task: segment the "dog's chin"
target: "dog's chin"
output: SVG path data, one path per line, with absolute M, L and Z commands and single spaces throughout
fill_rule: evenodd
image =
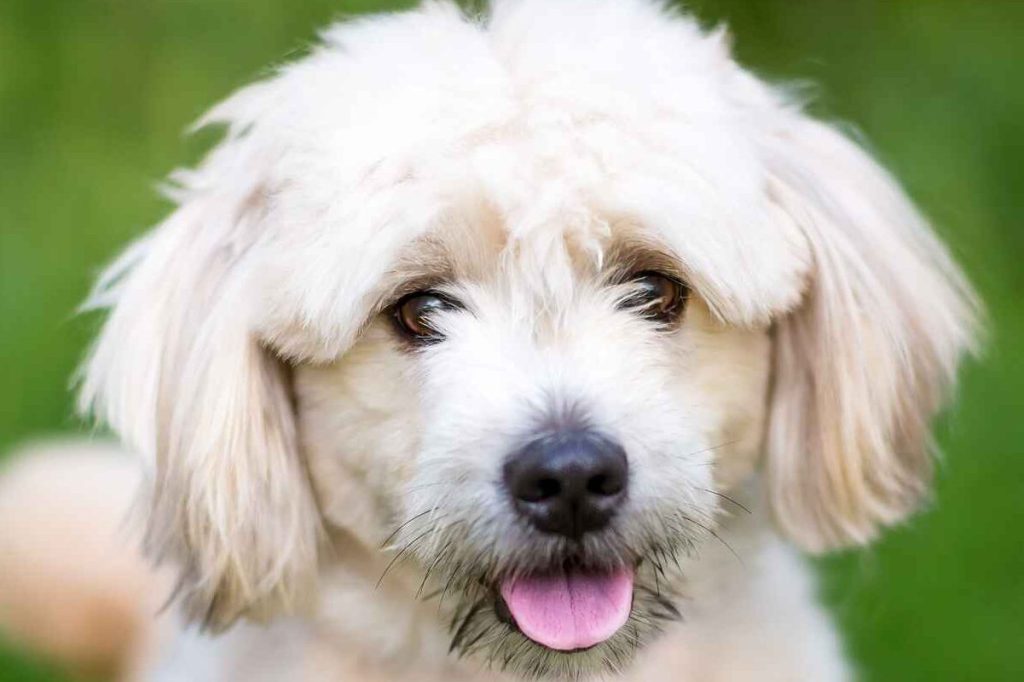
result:
M 460 656 L 484 661 L 485 665 L 525 678 L 578 678 L 584 675 L 619 671 L 668 623 L 681 618 L 674 603 L 679 595 L 672 592 L 661 557 L 647 557 L 615 566 L 599 566 L 574 557 L 548 566 L 507 573 L 494 579 L 470 581 L 461 587 L 450 625 L 452 634 L 451 651 Z

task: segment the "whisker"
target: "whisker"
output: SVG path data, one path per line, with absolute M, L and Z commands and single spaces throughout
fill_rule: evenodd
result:
M 459 646 L 468 629 L 469 625 L 485 604 L 484 600 L 480 600 L 470 609 L 462 620 L 454 635 L 449 649 L 449 653 L 455 651 Z
M 745 567 L 745 563 L 738 553 L 734 550 L 732 546 L 722 538 L 713 529 L 706 525 L 699 522 L 684 514 L 680 514 L 680 517 L 689 522 L 703 529 L 728 549 L 740 564 L 741 566 Z
M 410 524 L 435 510 L 436 506 L 421 512 L 408 519 L 397 527 L 381 544 L 381 549 L 386 548 L 391 541 L 406 527 Z
M 741 503 L 729 496 L 723 493 L 714 490 L 701 488 L 703 491 L 716 496 L 731 503 L 748 514 L 752 513 L 750 509 Z
M 695 451 L 691 453 L 688 453 L 682 457 L 692 457 L 695 455 L 702 455 L 720 449 L 720 447 L 725 447 L 739 442 L 738 438 L 734 440 L 726 440 L 710 447 L 705 447 L 705 449 Z
M 419 598 L 429 578 L 431 573 L 434 569 L 446 555 L 451 548 L 454 540 L 449 540 L 444 547 L 438 554 L 436 558 L 432 562 L 427 569 L 416 593 L 416 598 Z
M 440 486 L 452 486 L 452 481 L 437 481 L 435 482 L 427 483 L 411 487 L 405 490 L 405 494 L 411 494 L 423 490 Z
M 391 560 L 386 567 L 375 585 L 375 590 L 379 588 L 387 574 L 401 557 L 415 544 L 434 531 L 434 528 L 430 528 L 417 536 L 403 547 Z
M 438 612 L 440 613 L 446 595 L 461 571 L 461 564 L 459 564 L 452 570 L 440 595 L 438 603 Z
M 652 613 L 666 620 L 682 620 L 681 614 L 676 606 L 668 599 L 658 594 L 656 601 L 658 606 L 665 612 L 663 613 L 652 610 Z
M 466 654 L 470 653 L 475 645 L 486 635 L 490 632 L 491 628 L 489 627 L 484 627 L 472 639 L 461 646 L 461 648 Z

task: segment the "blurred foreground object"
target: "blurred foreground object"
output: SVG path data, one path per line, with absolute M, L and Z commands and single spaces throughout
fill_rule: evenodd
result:
M 13 455 L 0 472 L 0 629 L 4 635 L 40 653 L 62 661 L 75 673 L 127 682 L 139 679 L 160 637 L 160 621 L 155 617 L 169 593 L 169 582 L 160 579 L 139 555 L 134 531 L 126 519 L 140 475 L 137 463 L 111 445 L 78 441 L 35 444 Z

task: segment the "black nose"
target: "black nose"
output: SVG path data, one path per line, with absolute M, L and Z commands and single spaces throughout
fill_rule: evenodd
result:
M 532 441 L 509 458 L 504 467 L 504 480 L 518 511 L 541 531 L 578 539 L 585 533 L 598 530 L 606 526 L 626 496 L 628 479 L 628 465 L 625 451 L 619 444 L 588 431 L 571 431 L 558 433 Z

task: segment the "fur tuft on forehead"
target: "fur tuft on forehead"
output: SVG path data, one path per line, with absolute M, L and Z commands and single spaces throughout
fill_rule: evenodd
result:
M 779 99 L 730 60 L 721 33 L 703 35 L 693 22 L 665 21 L 664 11 L 650 2 L 558 2 L 559 21 L 554 21 L 545 2 L 498 2 L 489 19 L 469 19 L 450 3 L 427 3 L 420 10 L 330 27 L 313 54 L 223 102 L 200 122 L 227 124 L 228 138 L 201 169 L 179 177 L 188 196 L 198 193 L 249 195 L 243 206 L 254 214 L 253 284 L 266 300 L 255 323 L 267 341 L 288 356 L 328 359 L 344 351 L 382 293 L 382 278 L 417 238 L 446 223 L 490 216 L 499 219 L 523 267 L 549 279 L 567 271 L 551 262 L 562 257 L 565 240 L 597 260 L 617 224 L 661 242 L 719 318 L 742 326 L 763 324 L 797 303 L 810 259 L 800 231 L 770 202 L 754 136 L 785 113 Z M 555 36 L 550 31 L 568 24 L 575 30 Z M 566 287 L 566 282 L 548 281 L 545 286 Z

